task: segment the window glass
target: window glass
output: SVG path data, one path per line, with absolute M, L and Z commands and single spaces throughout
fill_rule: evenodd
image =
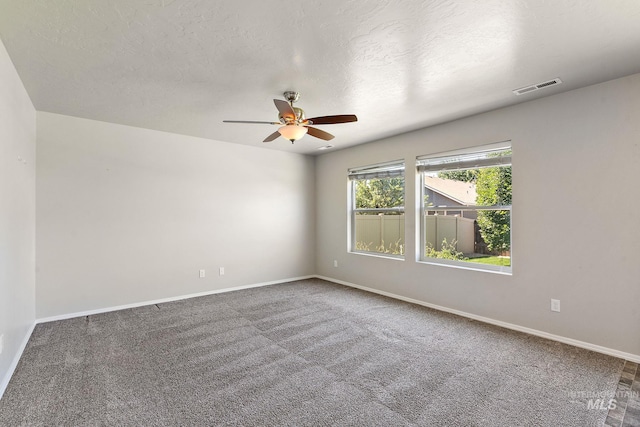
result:
M 394 163 L 351 169 L 349 174 L 351 193 L 351 221 L 350 234 L 351 252 L 357 252 L 375 254 L 382 254 L 395 257 L 403 257 L 405 245 L 404 234 L 405 225 L 404 215 L 405 193 L 404 163 L 399 162 Z
M 512 173 L 510 144 L 501 143 L 467 150 L 418 158 L 418 171 L 421 175 L 421 237 L 422 247 L 421 260 L 431 262 L 500 271 L 511 272 L 511 229 Z

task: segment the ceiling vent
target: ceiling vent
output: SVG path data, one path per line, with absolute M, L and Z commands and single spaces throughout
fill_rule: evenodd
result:
M 541 89 L 548 87 L 557 85 L 562 83 L 561 78 L 556 78 L 551 80 L 536 84 L 513 90 L 514 95 L 521 95 Z

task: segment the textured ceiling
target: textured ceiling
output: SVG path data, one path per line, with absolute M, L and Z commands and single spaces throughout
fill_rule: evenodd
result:
M 640 72 L 640 0 L 578 0 L 546 1 L 491 0 L 477 1 L 411 0 L 366 1 L 362 0 L 269 1 L 151 0 L 0 0 L 0 35 L 37 110 L 232 142 L 312 154 L 326 142 L 307 136 L 293 145 L 282 138 L 264 145 L 261 141 L 278 128 L 269 125 L 225 124 L 222 119 L 272 121 L 278 118 L 272 99 L 282 97 L 282 91 L 293 89 L 302 93 L 298 105 L 310 116 L 357 113 L 358 123 L 321 126 L 337 137 L 330 143 L 337 149 L 484 111 Z M 558 77 L 564 84 L 518 97 L 511 90 Z

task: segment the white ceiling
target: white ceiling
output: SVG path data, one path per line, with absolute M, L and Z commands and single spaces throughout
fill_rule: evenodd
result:
M 318 126 L 334 134 L 334 150 L 524 101 L 640 72 L 640 0 L 484 0 L 480 1 L 412 0 L 217 1 L 203 0 L 0 0 L 0 35 L 37 110 L 232 142 L 311 154 L 327 143 L 307 135 L 293 145 L 282 138 L 265 145 L 262 140 L 277 129 L 274 125 L 224 124 L 223 119 L 277 121 L 273 98 L 282 98 L 282 91 L 293 89 L 302 93 L 297 106 L 305 109 L 308 117 L 336 114 L 358 114 L 358 123 Z M 564 84 L 517 97 L 511 90 L 559 77 Z

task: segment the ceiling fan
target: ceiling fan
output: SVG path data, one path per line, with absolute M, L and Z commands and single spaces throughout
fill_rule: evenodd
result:
M 281 136 L 289 140 L 293 143 L 307 134 L 326 141 L 333 139 L 334 136 L 324 131 L 308 125 L 319 125 L 345 123 L 358 121 L 356 115 L 337 115 L 316 117 L 307 119 L 303 110 L 297 107 L 293 107 L 293 103 L 299 99 L 299 93 L 294 91 L 285 91 L 283 95 L 286 101 L 274 99 L 275 105 L 279 112 L 279 122 L 252 121 L 222 120 L 226 123 L 238 123 L 261 124 L 282 125 L 277 131 L 265 138 L 263 142 L 270 142 Z

